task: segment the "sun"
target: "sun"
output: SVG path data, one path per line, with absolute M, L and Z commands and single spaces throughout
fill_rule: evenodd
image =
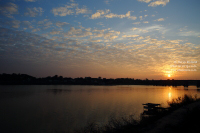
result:
M 170 73 L 169 75 L 168 73 L 168 77 L 171 77 Z

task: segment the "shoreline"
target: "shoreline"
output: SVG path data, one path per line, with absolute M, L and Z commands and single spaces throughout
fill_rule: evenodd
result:
M 141 131 L 141 132 L 148 133 L 155 133 L 166 132 L 165 129 L 167 129 L 167 132 L 171 132 L 169 131 L 174 129 L 171 128 L 179 126 L 184 120 L 184 118 L 188 113 L 193 111 L 196 108 L 200 109 L 200 100 L 196 101 L 193 103 L 191 103 L 187 105 L 186 105 L 175 110 L 169 114 L 165 116 L 164 116 L 158 120 L 154 122 L 152 122 L 154 123 L 146 127 L 144 127 Z

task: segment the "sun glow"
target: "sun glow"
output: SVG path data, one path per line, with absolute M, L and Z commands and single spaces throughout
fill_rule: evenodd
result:
M 168 73 L 168 77 L 171 77 L 170 73 L 169 75 Z

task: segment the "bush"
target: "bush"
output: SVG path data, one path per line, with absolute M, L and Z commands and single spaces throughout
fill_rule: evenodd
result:
M 168 102 L 168 106 L 169 105 L 171 109 L 176 109 L 177 108 L 188 104 L 198 100 L 197 95 L 196 95 L 193 97 L 190 95 L 185 94 L 183 97 L 179 97 L 175 99 L 171 99 L 173 100 L 170 102 Z

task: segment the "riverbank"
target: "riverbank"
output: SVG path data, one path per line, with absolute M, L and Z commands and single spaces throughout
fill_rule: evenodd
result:
M 199 127 L 200 111 L 200 99 L 197 99 L 197 97 L 187 96 L 189 95 L 184 95 L 184 97 L 178 97 L 177 99 L 173 99 L 172 102 L 168 103 L 170 107 L 169 106 L 168 110 L 158 112 L 156 115 L 150 116 L 145 116 L 141 115 L 141 120 L 137 121 L 130 117 L 131 118 L 113 119 L 108 123 L 108 124 L 103 127 L 100 127 L 94 123 L 91 124 L 87 127 L 80 131 L 78 132 L 80 133 L 84 132 L 85 133 L 127 133 L 131 132 L 140 133 L 173 133 L 182 132 L 184 133 L 185 131 L 192 132 L 192 131 L 197 132 L 194 130 L 199 130 L 198 125 Z
M 165 133 L 180 132 L 180 130 L 184 131 L 185 133 L 189 128 L 190 132 L 193 131 L 198 132 L 194 129 L 200 129 L 195 126 L 199 125 L 199 121 L 200 113 L 199 115 L 200 107 L 200 102 L 199 100 L 195 102 L 188 105 L 182 107 L 178 109 L 158 120 L 154 123 L 149 125 L 149 126 L 144 128 L 141 132 L 148 133 Z

